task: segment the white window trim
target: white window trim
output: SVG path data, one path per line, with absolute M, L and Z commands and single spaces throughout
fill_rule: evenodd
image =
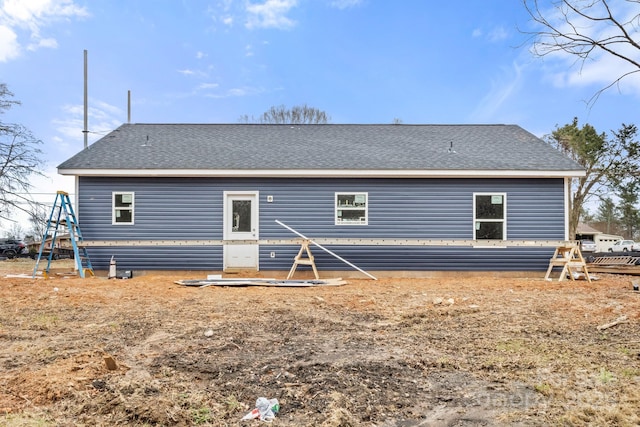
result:
M 134 225 L 135 221 L 135 192 L 131 191 L 112 191 L 112 225 L 123 226 Z M 116 210 L 115 201 L 116 195 L 124 195 L 128 194 L 132 196 L 131 213 L 131 222 L 116 222 Z
M 368 221 L 369 217 L 368 213 L 369 201 L 368 192 L 357 192 L 341 191 L 334 193 L 334 225 L 339 226 L 364 226 L 368 225 Z M 358 207 L 350 208 L 346 208 L 347 210 L 364 209 L 365 213 L 364 221 L 358 222 L 339 221 L 338 216 L 338 210 L 345 210 L 345 207 L 341 206 L 338 206 L 338 195 L 365 195 L 366 201 L 364 208 Z
M 473 193 L 472 203 L 473 205 L 473 219 L 472 223 L 473 235 L 473 240 L 477 240 L 476 233 L 476 223 L 478 220 L 476 217 L 476 196 L 502 196 L 503 204 L 503 219 L 484 219 L 480 221 L 487 222 L 501 222 L 503 225 L 503 240 L 507 240 L 507 193 L 501 192 L 479 192 L 477 193 Z M 497 246 L 490 246 L 493 248 L 502 248 Z

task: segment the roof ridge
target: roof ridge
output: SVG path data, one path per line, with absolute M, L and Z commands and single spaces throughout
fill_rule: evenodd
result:
M 309 124 L 305 123 L 301 124 L 297 123 L 207 123 L 203 122 L 199 123 L 162 123 L 141 122 L 137 123 L 123 123 L 123 125 L 148 125 L 171 126 L 364 126 L 393 126 L 401 127 L 418 126 L 441 127 L 449 126 L 462 127 L 481 127 L 504 126 L 520 126 L 516 124 L 490 123 L 417 123 L 404 123 L 400 124 L 388 123 L 341 123 Z

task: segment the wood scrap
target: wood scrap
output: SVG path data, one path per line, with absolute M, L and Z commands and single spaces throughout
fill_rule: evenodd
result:
M 626 322 L 628 318 L 626 317 L 628 316 L 625 315 L 621 316 L 612 322 L 598 326 L 597 329 L 600 330 L 604 330 L 615 326 L 622 323 Z
M 114 358 L 110 355 L 105 355 L 104 357 L 104 361 L 106 366 L 108 370 L 112 371 L 113 370 L 117 370 L 118 368 L 118 366 Z
M 35 277 L 31 274 L 8 274 L 3 277 L 8 278 L 14 278 L 37 279 L 43 279 L 44 277 L 40 275 Z

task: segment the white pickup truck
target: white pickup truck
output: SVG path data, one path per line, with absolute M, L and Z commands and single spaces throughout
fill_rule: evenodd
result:
M 610 252 L 623 252 L 640 251 L 640 244 L 636 243 L 632 240 L 619 240 L 612 245 L 608 250 Z

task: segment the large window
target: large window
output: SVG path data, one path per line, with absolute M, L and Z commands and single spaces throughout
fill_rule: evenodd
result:
M 502 193 L 474 193 L 474 240 L 490 239 L 497 240 L 506 240 L 506 194 Z
M 134 224 L 134 192 L 112 192 L 112 224 L 116 225 L 130 225 Z
M 367 225 L 368 221 L 368 193 L 335 193 L 335 225 Z

